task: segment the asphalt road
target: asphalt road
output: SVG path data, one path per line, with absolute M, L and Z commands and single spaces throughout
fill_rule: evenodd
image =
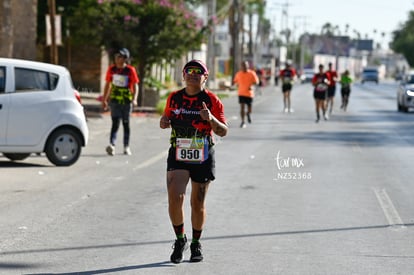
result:
M 414 155 L 414 115 L 396 112 L 395 83 L 354 85 L 347 113 L 339 110 L 340 95 L 337 91 L 335 110 L 329 121 L 316 122 L 310 84 L 295 84 L 292 96 L 294 113 L 283 113 L 281 87 L 268 87 L 254 99 L 253 122 L 244 129 L 239 128 L 237 97 L 232 96 L 223 100 L 230 127 L 229 136 L 216 139 L 217 179 L 212 184 L 207 197 L 207 222 L 202 238 L 205 262 L 188 263 L 189 252 L 183 264 L 175 265 L 168 262 L 174 237 L 168 217 L 165 173 L 169 131 L 158 129 L 158 115 L 134 116 L 132 123 L 132 156 L 123 156 L 120 148 L 114 157 L 107 156 L 105 150 L 108 140 L 110 119 L 107 115 L 89 118 L 90 142 L 77 163 L 70 167 L 54 167 L 42 156 L 33 156 L 22 162 L 12 163 L 0 156 L 0 274 L 412 274 L 414 269 L 414 187 L 412 163 Z M 189 222 L 190 205 L 186 200 L 186 218 Z M 186 222 L 186 232 L 191 237 L 191 224 Z

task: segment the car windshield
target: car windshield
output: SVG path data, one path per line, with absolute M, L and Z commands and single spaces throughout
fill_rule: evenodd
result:
M 406 83 L 410 84 L 414 84 L 414 75 L 409 75 L 408 77 L 407 75 L 407 79 Z
M 366 69 L 362 72 L 365 73 L 377 73 L 377 70 L 371 69 Z

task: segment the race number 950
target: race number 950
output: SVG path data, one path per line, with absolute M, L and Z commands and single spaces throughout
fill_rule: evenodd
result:
M 183 148 L 178 148 L 177 151 L 176 159 L 179 161 L 202 161 L 203 157 L 203 150 L 201 149 Z

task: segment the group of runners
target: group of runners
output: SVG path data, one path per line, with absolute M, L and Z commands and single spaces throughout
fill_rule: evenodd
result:
M 326 120 L 330 119 L 328 115 L 332 114 L 333 110 L 337 82 L 341 83 L 341 96 L 342 98 L 341 109 L 346 111 L 348 105 L 352 80 L 349 71 L 347 70 L 339 76 L 331 62 L 325 72 L 324 65 L 320 64 L 317 71 L 314 75 L 311 82 L 313 86 L 313 95 L 315 102 L 316 122 L 320 122 L 321 116 Z M 241 65 L 241 70 L 236 73 L 232 83 L 238 86 L 238 93 L 240 108 L 240 113 L 241 121 L 240 128 L 246 128 L 245 118 L 247 118 L 247 122 L 251 123 L 252 104 L 254 96 L 254 90 L 255 86 L 260 86 L 261 81 L 256 72 L 250 68 L 248 61 L 243 61 Z M 297 72 L 288 61 L 285 67 L 279 71 L 278 75 L 282 84 L 281 89 L 283 96 L 283 111 L 287 113 L 295 112 L 291 105 L 291 94 L 294 82 L 297 77 Z
M 341 83 L 341 95 L 342 99 L 341 108 L 346 111 L 348 104 L 352 80 L 347 69 L 340 77 L 330 62 L 328 65 L 328 70 L 324 71 L 324 65 L 320 64 L 318 67 L 318 72 L 315 73 L 311 81 L 314 88 L 313 95 L 315 101 L 316 119 L 318 123 L 321 117 L 321 112 L 324 119 L 328 121 L 330 113 L 332 115 L 337 82 Z M 288 62 L 285 68 L 279 72 L 279 76 L 282 82 L 282 90 L 283 96 L 284 112 L 292 112 L 290 96 L 295 78 L 298 75 Z
M 351 93 L 351 86 L 352 80 L 350 76 L 348 69 L 339 77 L 337 72 L 333 68 L 332 63 L 328 63 L 328 70 L 324 72 L 324 67 L 321 63 L 318 67 L 318 72 L 313 76 L 312 81 L 314 88 L 313 96 L 315 100 L 316 122 L 319 122 L 321 116 L 320 114 L 322 111 L 323 119 L 328 120 L 331 113 L 332 114 L 334 103 L 334 99 L 336 91 L 336 84 L 338 81 L 341 85 L 341 96 L 342 100 L 341 107 L 345 112 L 348 106 L 350 91 Z

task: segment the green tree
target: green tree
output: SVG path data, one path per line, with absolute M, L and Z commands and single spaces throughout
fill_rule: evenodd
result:
M 164 62 L 172 62 L 188 51 L 199 49 L 208 29 L 198 17 L 191 11 L 185 1 L 181 0 L 82 0 L 71 19 L 73 23 L 74 37 L 78 43 L 93 43 L 99 46 L 104 46 L 109 53 L 120 47 L 128 47 L 133 54 L 133 64 L 137 66 L 140 79 L 138 104 L 142 105 L 144 94 L 144 81 L 153 64 Z
M 414 66 L 414 50 L 413 52 L 414 44 L 414 11 L 410 11 L 408 20 L 405 23 L 401 25 L 400 29 L 393 31 L 393 39 L 390 44 L 390 48 L 396 52 L 404 55 L 408 62 L 410 66 Z

